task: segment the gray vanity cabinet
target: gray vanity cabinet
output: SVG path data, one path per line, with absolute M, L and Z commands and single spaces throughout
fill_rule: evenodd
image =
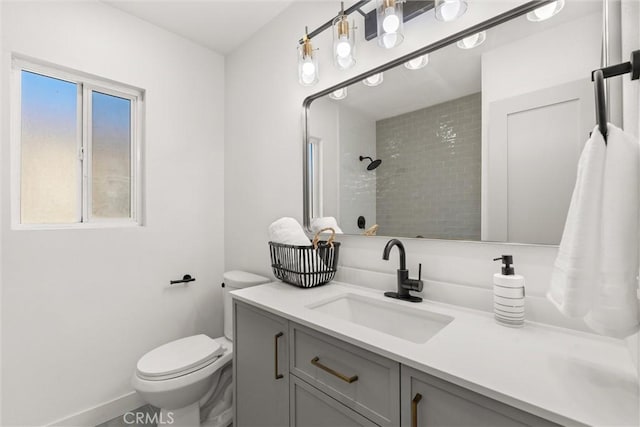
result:
M 316 388 L 312 386 L 292 375 L 290 392 L 291 394 L 291 414 L 290 418 L 292 427 L 374 427 L 378 425 L 338 402 Z
M 441 427 L 504 427 L 527 426 L 557 426 L 548 421 L 452 384 L 406 366 L 402 366 L 401 381 L 401 411 L 402 427 L 436 426 Z
M 290 327 L 290 371 L 292 375 L 305 381 L 332 398 L 382 427 L 394 427 L 400 424 L 399 402 L 400 392 L 400 367 L 399 363 L 345 342 L 291 322 Z
M 351 344 L 289 321 L 247 304 L 234 301 L 234 427 L 348 427 L 352 426 L 409 427 L 427 426 L 442 427 L 470 426 L 477 427 L 552 426 L 556 424 L 414 369 Z
M 246 427 L 281 427 L 289 425 L 289 385 L 288 362 L 288 321 L 248 305 L 234 302 L 234 342 L 233 363 L 234 385 L 234 425 Z

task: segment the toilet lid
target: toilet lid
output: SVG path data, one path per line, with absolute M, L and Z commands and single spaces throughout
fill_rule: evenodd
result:
M 193 372 L 197 368 L 203 367 L 209 364 L 218 357 L 224 353 L 225 349 L 220 344 L 204 334 L 200 334 L 173 341 L 156 348 L 143 356 L 137 363 L 137 371 L 140 376 L 146 378 L 163 377 L 163 379 L 178 376 L 183 373 Z

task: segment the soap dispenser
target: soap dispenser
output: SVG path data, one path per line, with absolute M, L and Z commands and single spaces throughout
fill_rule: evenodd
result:
M 493 261 L 502 261 L 502 266 L 501 273 L 494 274 L 494 316 L 497 322 L 502 325 L 512 327 L 520 327 L 524 326 L 524 321 L 525 309 L 524 305 L 525 289 L 525 281 L 523 276 L 515 274 L 515 270 L 513 266 L 513 255 L 503 255 Z

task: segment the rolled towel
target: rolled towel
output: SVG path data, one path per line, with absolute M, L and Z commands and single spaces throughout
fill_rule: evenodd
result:
M 336 218 L 331 216 L 326 217 L 312 218 L 310 228 L 314 234 L 321 230 L 325 228 L 333 228 L 336 234 L 343 234 L 343 231 L 339 228 Z
M 273 222 L 269 227 L 269 238 L 272 242 L 292 245 L 301 246 L 310 246 L 311 242 L 305 233 L 302 227 L 295 219 L 288 217 L 283 217 Z

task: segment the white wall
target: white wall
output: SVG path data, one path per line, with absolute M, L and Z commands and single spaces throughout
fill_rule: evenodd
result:
M 337 190 L 339 185 L 339 139 L 338 130 L 339 112 L 336 104 L 327 98 L 321 98 L 314 102 L 310 115 L 314 118 L 309 128 L 309 136 L 320 139 L 322 164 L 320 173 L 321 177 L 321 192 L 322 216 L 333 216 L 338 218 L 339 194 Z
M 310 1 L 296 2 L 233 53 L 226 58 L 227 83 L 225 141 L 225 225 L 227 233 L 225 240 L 226 269 L 241 268 L 271 276 L 269 257 L 267 228 L 270 223 L 281 216 L 292 216 L 302 221 L 302 150 L 301 107 L 305 97 L 421 47 L 525 2 L 522 1 L 494 1 L 470 2 L 468 12 L 463 18 L 453 23 L 443 23 L 435 20 L 431 11 L 405 24 L 405 42 L 396 49 L 386 51 L 378 47 L 374 41 L 359 40 L 357 66 L 345 72 L 337 71 L 331 64 L 329 30 L 313 40 L 314 46 L 319 48 L 320 83 L 311 89 L 298 85 L 295 47 L 306 25 L 311 29 L 320 25 L 337 12 L 337 5 L 332 2 Z M 425 241 L 420 243 L 418 250 L 427 250 L 433 243 Z M 354 19 L 360 20 L 358 13 L 351 15 Z M 487 254 L 494 254 L 494 249 L 487 249 Z M 379 243 L 371 243 L 372 247 L 381 247 Z M 556 250 L 548 247 L 549 253 Z M 391 272 L 394 266 L 388 265 Z
M 339 176 L 339 224 L 344 233 L 353 234 L 361 234 L 364 230 L 359 229 L 357 225 L 358 216 L 364 216 L 366 221 L 365 229 L 376 224 L 376 172 L 367 170 L 369 163 L 368 159 L 360 161 L 358 156 L 367 156 L 376 159 L 376 123 L 374 119 L 352 108 L 342 105 L 338 101 L 339 111 L 339 156 L 338 160 L 340 169 Z
M 357 229 L 357 216 L 364 215 L 369 227 L 376 223 L 376 173 L 366 170 L 367 161 L 360 162 L 359 155 L 376 157 L 376 125 L 375 120 L 358 111 L 340 104 L 339 100 L 332 100 L 324 96 L 313 103 L 310 111 L 309 136 L 321 139 L 322 153 L 322 216 L 333 216 L 344 233 L 362 234 L 362 230 Z
M 622 36 L 621 51 L 622 60 L 627 61 L 631 52 L 640 48 L 640 3 L 634 0 L 623 0 L 621 3 L 621 28 Z M 640 135 L 640 84 L 638 80 L 632 81 L 626 76 L 622 77 L 623 119 L 624 130 L 638 138 Z M 638 374 L 640 377 L 640 331 L 627 339 L 629 348 L 636 362 Z
M 2 349 L 2 330 L 1 326 L 2 318 L 2 279 L 3 275 L 2 258 L 2 244 L 0 243 L 0 396 L 3 394 L 2 385 L 3 382 L 2 367 L 3 354 Z M 2 139 L 6 117 L 4 113 L 4 103 L 0 101 L 0 142 Z M 4 99 L 4 90 L 3 77 L 5 73 L 0 56 L 0 94 L 0 100 Z M 3 51 L 2 25 L 3 21 L 3 2 L 0 1 L 0 55 L 1 55 Z M 2 413 L 2 399 L 0 398 L 0 425 L 2 422 Z M 3 177 L 1 172 L 0 175 L 0 189 L 3 188 Z M 3 158 L 2 154 L 3 151 L 0 147 L 0 164 L 2 164 Z M 2 236 L 2 231 L 3 227 L 0 226 L 0 242 L 3 241 Z M 2 209 L 0 209 L 0 225 L 2 222 Z
M 268 246 L 267 226 L 280 216 L 292 216 L 302 221 L 302 151 L 301 104 L 306 96 L 363 72 L 463 28 L 516 6 L 517 2 L 496 2 L 470 3 L 468 13 L 460 20 L 452 24 L 436 22 L 430 12 L 405 24 L 406 40 L 396 51 L 382 51 L 372 42 L 360 42 L 358 49 L 358 65 L 348 72 L 338 72 L 332 68 L 329 55 L 330 47 L 324 35 L 314 42 L 320 49 L 321 83 L 311 89 L 302 87 L 297 83 L 295 47 L 304 25 L 314 28 L 336 12 L 335 5 L 322 2 L 303 2 L 294 4 L 226 59 L 227 78 L 225 158 L 225 223 L 227 234 L 225 241 L 225 269 L 244 269 L 271 276 Z M 531 304 L 530 318 L 582 329 L 582 322 L 564 320 L 544 299 L 557 249 L 552 247 L 454 242 L 414 239 L 406 239 L 411 274 L 417 274 L 417 263 L 423 262 L 423 278 L 430 281 L 424 292 L 431 298 L 449 300 L 455 294 L 457 303 L 489 310 L 491 306 L 492 273 L 499 270 L 499 265 L 490 259 L 505 253 L 514 254 L 517 271 L 526 276 Z M 368 270 L 383 273 L 383 283 L 362 280 L 362 285 L 394 288 L 397 257 L 388 262 L 382 260 L 382 250 L 388 238 L 344 237 L 342 241 L 340 278 L 353 281 L 366 276 Z M 260 64 L 260 72 L 255 72 L 255 64 Z
M 42 425 L 133 392 L 129 382 L 139 356 L 161 343 L 194 333 L 222 334 L 220 281 L 223 270 L 223 218 L 224 57 L 99 2 L 2 2 L 2 70 L 10 70 L 10 53 L 14 52 L 146 89 L 145 188 L 146 226 L 133 229 L 11 231 L 9 217 L 9 143 L 7 127 L 2 127 L 2 373 L 3 425 Z M 168 287 L 169 280 L 180 277 L 187 272 L 198 278 L 191 286 Z M 2 96 L 3 124 L 7 121 L 8 97 Z M 2 93 L 6 93 L 9 84 L 7 72 L 2 74 Z

